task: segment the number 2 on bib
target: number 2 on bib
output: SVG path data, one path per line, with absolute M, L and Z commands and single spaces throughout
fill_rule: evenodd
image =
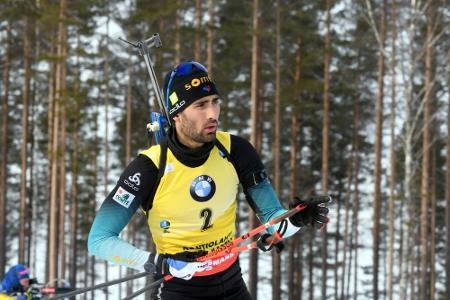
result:
M 202 231 L 204 231 L 212 227 L 211 220 L 212 214 L 212 210 L 209 208 L 205 208 L 201 210 L 200 214 L 200 218 L 204 219 L 203 220 L 203 224 L 201 228 Z

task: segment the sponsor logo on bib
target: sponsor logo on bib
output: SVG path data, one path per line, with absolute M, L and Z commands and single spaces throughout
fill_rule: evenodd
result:
M 200 175 L 193 180 L 190 186 L 190 194 L 193 199 L 200 202 L 204 202 L 209 200 L 214 196 L 216 188 L 215 182 L 214 181 L 210 176 L 206 175 Z

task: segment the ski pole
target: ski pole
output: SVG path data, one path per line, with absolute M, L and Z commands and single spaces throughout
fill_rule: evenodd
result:
M 257 242 L 242 246 L 238 247 L 236 245 L 258 234 L 264 230 L 282 221 L 287 218 L 306 208 L 306 205 L 298 204 L 298 205 L 279 216 L 267 222 L 236 238 L 231 242 L 225 245 L 217 250 L 207 254 L 197 259 L 199 261 L 204 261 L 217 258 L 227 254 L 240 252 L 256 248 L 256 243 Z
M 54 300 L 58 299 L 62 299 L 80 294 L 88 292 L 94 290 L 113 285 L 130 280 L 132 280 L 143 277 L 151 274 L 147 272 L 143 272 L 135 274 L 126 277 L 106 282 L 100 284 L 85 288 L 77 289 L 71 292 L 66 293 L 50 298 L 45 298 Z
M 267 222 L 236 238 L 231 242 L 216 250 L 209 253 L 204 256 L 198 258 L 197 261 L 203 261 L 220 258 L 221 256 L 232 253 L 237 253 L 253 249 L 258 248 L 257 242 L 253 242 L 249 244 L 241 246 L 236 246 L 240 243 L 260 233 L 265 229 L 278 223 L 290 217 L 299 212 L 307 207 L 305 204 L 298 204 L 298 205 L 279 216 Z M 269 245 L 278 243 L 282 240 L 282 236 L 281 236 L 276 232 L 265 240 Z M 316 197 L 328 198 L 328 204 L 332 204 L 332 197 L 328 195 L 329 196 L 318 196 Z M 327 224 L 323 224 L 322 228 L 323 227 Z
M 147 291 L 164 282 L 171 280 L 174 277 L 170 275 L 167 275 L 162 278 L 155 281 L 141 289 L 137 291 L 123 299 L 121 300 L 130 300 Z

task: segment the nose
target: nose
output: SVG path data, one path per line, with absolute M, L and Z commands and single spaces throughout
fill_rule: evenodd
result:
M 206 112 L 208 121 L 209 120 L 218 120 L 219 115 L 220 111 L 220 106 L 213 103 L 209 103 Z

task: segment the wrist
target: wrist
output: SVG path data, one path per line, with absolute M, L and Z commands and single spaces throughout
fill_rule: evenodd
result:
M 294 226 L 295 227 L 300 228 L 305 226 L 304 222 L 298 217 L 300 216 L 294 215 L 287 219 L 290 225 Z
M 154 254 L 155 253 L 150 253 L 146 263 L 145 262 L 144 268 L 146 272 L 151 273 L 153 273 L 162 276 L 169 274 L 167 262 L 166 258 L 162 255 L 158 253 Z
M 302 226 L 297 223 L 292 221 L 291 218 L 288 218 L 287 221 L 287 227 L 285 233 L 283 234 L 283 238 L 286 238 L 291 236 L 298 232 Z

